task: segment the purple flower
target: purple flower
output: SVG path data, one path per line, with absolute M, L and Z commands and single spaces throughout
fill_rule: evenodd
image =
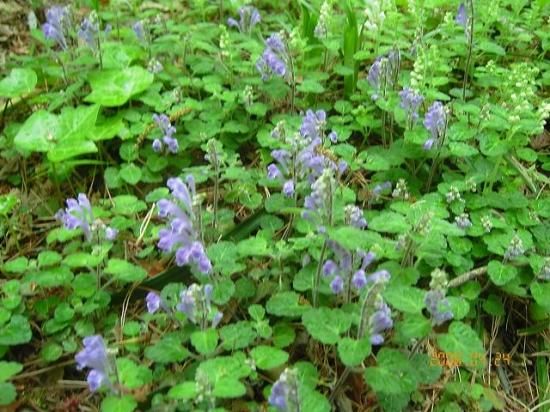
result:
M 86 237 L 87 241 L 90 241 L 92 237 L 91 226 L 94 221 L 91 205 L 86 195 L 81 192 L 76 199 L 70 198 L 66 200 L 67 207 L 65 210 L 61 209 L 56 213 L 55 217 L 62 222 L 67 229 L 72 229 L 81 228 Z
M 180 295 L 180 301 L 176 307 L 177 310 L 185 314 L 190 322 L 201 325 L 199 326 L 204 329 L 208 327 L 206 320 L 211 318 L 211 326 L 215 328 L 219 324 L 223 317 L 223 313 L 212 307 L 211 300 L 213 290 L 213 286 L 209 284 L 202 286 L 196 284 L 192 284 L 187 288 L 183 289 Z
M 342 293 L 344 289 L 344 281 L 342 277 L 338 275 L 333 278 L 333 279 L 330 284 L 330 287 L 333 293 L 336 294 Z
M 281 374 L 278 380 L 273 384 L 270 395 L 268 399 L 269 404 L 282 412 L 294 412 L 299 406 L 298 382 L 296 371 L 286 368 Z
M 406 110 L 408 116 L 413 122 L 417 120 L 419 116 L 418 111 L 424 99 L 422 95 L 416 91 L 410 88 L 406 87 L 399 93 L 400 99 L 401 97 L 400 107 Z
M 250 6 L 244 6 L 239 9 L 239 13 L 240 19 L 238 23 L 234 18 L 229 18 L 227 21 L 228 26 L 238 28 L 240 32 L 249 33 L 255 25 L 256 25 L 261 21 L 261 17 L 258 10 L 254 7 Z
M 75 359 L 77 363 L 77 369 L 81 370 L 86 367 L 91 369 L 87 379 L 91 391 L 95 391 L 104 385 L 110 385 L 108 374 L 110 370 L 106 347 L 103 338 L 99 335 L 94 335 L 83 339 L 84 348 L 76 354 Z
M 300 128 L 300 132 L 303 137 L 308 137 L 312 140 L 319 138 L 323 138 L 325 126 L 326 126 L 326 112 L 323 110 L 319 110 L 315 112 L 312 110 L 307 110 L 305 115 L 302 120 L 302 123 Z
M 356 228 L 362 229 L 367 227 L 367 222 L 363 215 L 362 210 L 358 207 L 354 205 L 349 205 L 345 207 L 345 218 L 346 224 L 350 225 Z
M 322 272 L 324 276 L 332 276 L 336 274 L 338 269 L 337 265 L 334 261 L 329 259 L 330 260 L 326 260 L 323 266 Z
M 385 97 L 387 89 L 393 85 L 399 69 L 399 51 L 392 51 L 386 56 L 381 56 L 376 59 L 369 69 L 367 80 L 374 90 L 374 94 L 372 95 L 372 99 L 375 100 L 379 98 L 381 93 L 383 97 Z
M 456 23 L 466 28 L 468 19 L 467 11 L 464 3 L 461 3 L 458 8 L 457 14 L 455 20 Z
M 367 283 L 374 283 L 372 284 L 383 283 L 388 282 L 390 278 L 390 274 L 387 270 L 383 269 L 375 272 L 369 275 L 367 279 Z
M 285 182 L 283 186 L 283 192 L 286 197 L 292 197 L 294 193 L 294 184 L 292 180 L 289 180 Z
M 195 197 L 195 184 L 193 176 L 189 175 L 186 179 L 185 183 L 179 178 L 169 178 L 166 185 L 171 189 L 172 200 L 161 199 L 157 204 L 159 208 L 159 216 L 170 219 L 169 226 L 159 231 L 159 241 L 157 245 L 162 251 L 169 252 L 176 248 L 176 264 L 179 266 L 190 264 L 195 265 L 201 273 L 208 274 L 212 271 L 212 266 L 210 261 L 206 254 L 204 247 L 194 226 L 195 217 L 193 209 L 193 200 Z
M 87 382 L 91 392 L 95 392 L 103 386 L 109 384 L 110 384 L 109 380 L 106 374 L 101 371 L 96 369 L 92 369 L 88 374 L 87 378 Z
M 162 151 L 163 147 L 163 145 L 160 139 L 157 138 L 153 140 L 152 146 L 153 150 L 158 153 Z
M 99 22 L 94 14 L 92 14 L 82 20 L 78 35 L 88 46 L 94 50 L 97 48 L 97 44 L 99 31 Z
M 42 27 L 44 35 L 47 39 L 55 41 L 63 50 L 67 49 L 66 33 L 70 24 L 70 13 L 68 7 L 54 6 L 46 11 L 46 22 Z
M 431 139 L 428 139 L 424 145 L 424 148 L 427 150 L 431 149 L 434 144 L 443 138 L 446 129 L 447 119 L 445 109 L 442 103 L 436 100 L 430 107 L 427 112 L 424 121 L 424 125 L 427 130 L 431 132 Z
M 153 119 L 156 124 L 162 132 L 163 134 L 162 140 L 157 138 L 153 142 L 152 147 L 155 152 L 161 152 L 165 145 L 170 153 L 177 153 L 179 148 L 179 144 L 175 137 L 172 136 L 176 133 L 176 128 L 172 125 L 168 116 L 164 114 L 154 114 Z
M 372 190 L 373 197 L 378 198 L 384 191 L 391 190 L 393 184 L 389 181 L 387 181 L 376 185 Z
M 393 322 L 391 316 L 391 311 L 387 304 L 380 298 L 376 300 L 375 307 L 375 311 L 369 319 L 370 335 L 371 345 L 380 345 L 384 343 L 384 338 L 381 333 L 386 330 L 393 328 Z
M 287 73 L 286 65 L 289 59 L 287 50 L 281 38 L 278 34 L 272 34 L 266 41 L 266 47 L 261 57 L 257 60 L 256 65 L 257 70 L 259 71 L 264 81 L 268 79 L 273 75 L 280 77 L 285 77 Z
M 435 289 L 427 292 L 424 300 L 426 307 L 432 318 L 432 324 L 438 326 L 453 318 L 453 314 L 450 309 L 450 303 L 445 297 L 444 291 L 441 289 Z
M 467 213 L 463 213 L 460 215 L 455 217 L 455 223 L 459 228 L 464 230 L 469 228 L 472 226 L 472 222 L 471 222 Z
M 149 292 L 146 296 L 146 303 L 148 312 L 152 314 L 156 312 L 161 306 L 161 298 L 157 293 L 153 292 Z
M 140 19 L 139 21 L 137 21 L 133 24 L 132 28 L 135 34 L 139 41 L 145 41 L 145 32 L 143 23 Z
M 337 143 L 338 137 L 337 133 L 335 131 L 331 131 L 328 136 L 329 140 L 333 143 Z
M 352 278 L 352 282 L 353 286 L 357 289 L 361 289 L 367 284 L 367 280 L 366 275 L 364 270 L 360 269 L 360 270 L 356 271 Z
M 110 241 L 111 241 L 115 240 L 118 234 L 118 230 L 114 228 L 110 227 L 106 227 L 105 232 L 105 238 Z
M 272 163 L 268 167 L 268 178 L 270 179 L 274 179 L 278 177 L 282 176 L 282 175 L 280 171 L 276 165 Z

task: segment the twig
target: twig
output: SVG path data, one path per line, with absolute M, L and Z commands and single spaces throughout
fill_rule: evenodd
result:
M 481 267 L 477 268 L 467 272 L 451 280 L 448 284 L 448 288 L 452 288 L 457 287 L 477 277 L 487 273 L 488 268 L 486 265 Z

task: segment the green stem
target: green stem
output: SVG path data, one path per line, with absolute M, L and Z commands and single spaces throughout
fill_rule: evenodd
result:
M 314 279 L 313 288 L 313 307 L 317 307 L 318 303 L 318 298 L 321 275 L 324 258 L 326 252 L 328 241 L 329 240 L 325 239 L 322 247 L 316 272 Z

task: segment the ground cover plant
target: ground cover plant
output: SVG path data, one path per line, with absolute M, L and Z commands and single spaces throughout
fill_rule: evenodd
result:
M 439 0 L 256 1 L 76 1 L 63 4 L 34 0 L 25 5 L 9 0 L 4 7 L 19 35 L 6 41 L 0 85 L 0 410 L 127 411 L 550 411 L 550 136 L 548 131 L 550 76 L 550 3 L 546 0 L 443 1 Z

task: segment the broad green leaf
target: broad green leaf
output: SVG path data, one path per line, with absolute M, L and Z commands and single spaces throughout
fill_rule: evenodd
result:
M 382 241 L 382 237 L 378 233 L 367 230 L 363 230 L 350 226 L 338 227 L 340 228 L 330 229 L 328 232 L 331 239 L 339 243 L 340 245 L 349 250 L 357 250 L 355 249 L 369 250 L 376 244 Z
M 38 256 L 38 266 L 41 267 L 47 267 L 52 266 L 61 262 L 62 258 L 62 256 L 58 253 L 54 251 L 42 251 Z
M 12 362 L 0 361 L 0 382 L 4 382 L 5 381 L 11 377 L 17 374 L 23 369 L 23 365 L 20 365 L 22 364 L 16 362 Z
M 381 393 L 389 395 L 399 395 L 408 394 L 414 391 L 417 386 L 417 375 L 410 359 L 398 350 L 386 348 L 382 348 L 377 355 L 377 366 L 365 368 L 364 376 L 365 380 L 377 393 Z
M 5 263 L 4 262 L 3 268 L 2 266 L 3 271 L 10 273 L 23 273 L 27 270 L 29 263 L 29 262 L 28 258 L 24 256 L 21 256 L 16 258 Z
M 263 345 L 261 345 L 256 347 L 250 351 L 250 355 L 258 368 L 266 370 L 273 369 L 282 365 L 287 362 L 289 357 L 288 353 L 280 349 L 274 347 Z
M 17 396 L 16 388 L 15 387 L 12 383 L 6 382 L 0 382 L 0 405 L 9 405 L 14 402 Z
M 191 334 L 191 343 L 197 352 L 203 355 L 207 355 L 212 353 L 216 350 L 218 342 L 218 332 L 214 329 L 209 329 L 202 331 L 197 331 Z
M 372 219 L 369 223 L 369 229 L 379 232 L 392 233 L 406 233 L 410 228 L 410 226 L 403 215 L 392 212 L 382 212 L 377 216 Z
M 541 282 L 533 282 L 530 287 L 531 293 L 536 302 L 540 305 L 547 309 L 547 311 L 550 311 L 550 282 L 543 283 Z
M 104 70 L 90 74 L 88 78 L 92 91 L 84 100 L 95 103 L 108 107 L 113 107 L 122 106 L 134 96 L 146 90 L 153 82 L 154 76 L 146 70 L 138 66 L 134 66 L 122 69 L 116 69 Z
M 124 165 L 120 168 L 119 175 L 123 180 L 132 185 L 136 185 L 140 181 L 142 176 L 142 170 L 133 163 L 129 163 Z
M 136 389 L 151 382 L 153 378 L 151 370 L 145 366 L 136 364 L 135 362 L 127 358 L 118 358 L 116 361 L 118 371 L 121 382 L 123 386 L 129 389 Z
M 56 139 L 59 134 L 60 127 L 58 117 L 44 110 L 39 110 L 32 114 L 25 122 L 18 132 L 14 139 L 14 144 L 17 149 L 21 151 L 38 152 L 47 152 L 53 149 L 56 144 Z
M 40 353 L 40 357 L 46 362 L 53 362 L 60 358 L 63 354 L 63 350 L 62 346 L 55 342 L 49 342 L 42 346 Z
M 27 343 L 32 339 L 32 334 L 28 320 L 26 317 L 19 315 L 13 315 L 8 323 L 0 326 L 0 346 L 13 346 L 21 344 Z
M 405 314 L 402 320 L 396 322 L 394 329 L 395 331 L 395 339 L 400 343 L 407 343 L 411 341 L 411 339 L 419 339 L 429 335 L 432 329 L 431 322 L 422 315 L 420 314 Z
M 415 313 L 420 313 L 424 307 L 424 301 L 425 293 L 423 290 L 409 286 L 393 285 L 385 289 L 383 294 L 387 301 L 394 307 L 402 312 L 414 314 Z
M 181 340 L 175 336 L 171 335 L 167 335 L 154 344 L 146 347 L 145 350 L 145 356 L 152 361 L 159 363 L 174 363 L 181 362 L 189 356 L 190 352 L 181 344 Z
M 16 207 L 19 201 L 18 197 L 10 193 L 3 195 L 0 196 L 0 216 L 2 216 L 7 217 L 10 212 Z
M 483 368 L 485 365 L 485 350 L 481 341 L 473 329 L 464 323 L 455 320 L 450 326 L 448 333 L 437 336 L 437 342 L 441 349 L 445 351 L 448 356 L 457 359 L 461 365 L 472 368 Z
M 263 238 L 257 237 L 253 237 L 242 241 L 238 243 L 237 247 L 237 251 L 239 255 L 243 257 L 250 256 L 269 256 L 270 252 L 269 250 L 267 241 Z
M 0 97 L 12 99 L 25 95 L 33 91 L 37 83 L 37 75 L 32 69 L 24 68 L 15 68 L 10 71 L 8 76 L 0 80 Z
M 95 144 L 91 141 L 76 140 L 67 141 L 61 142 L 48 152 L 47 156 L 49 160 L 55 163 L 61 162 L 78 156 L 83 154 L 92 153 L 96 153 L 98 150 Z
M 241 349 L 247 347 L 253 343 L 257 336 L 257 335 L 252 326 L 252 322 L 244 321 L 240 321 L 228 325 L 221 328 L 219 331 L 222 342 L 223 348 L 227 350 L 232 350 Z
M 118 214 L 127 215 L 132 215 L 148 208 L 144 201 L 139 200 L 136 196 L 130 195 L 119 195 L 112 198 L 114 203 L 113 212 Z
M 517 275 L 517 270 L 514 266 L 507 265 L 495 260 L 491 260 L 488 265 L 488 273 L 490 278 L 495 285 L 500 286 L 504 285 L 514 279 Z
M 137 407 L 137 401 L 130 395 L 125 395 L 121 397 L 111 395 L 102 400 L 101 407 L 101 412 L 130 412 L 134 411 Z
M 184 382 L 172 387 L 168 392 L 168 397 L 174 399 L 185 400 L 189 400 L 195 398 L 198 394 L 197 382 Z
M 351 325 L 351 315 L 339 309 L 331 309 L 324 307 L 323 308 L 311 309 L 304 313 L 302 317 L 302 321 L 308 332 L 313 338 L 325 344 L 334 344 L 338 342 L 341 334 L 347 331 Z
M 345 337 L 338 341 L 338 354 L 344 365 L 352 367 L 356 366 L 362 363 L 365 358 L 371 353 L 371 344 L 369 338 L 364 338 L 360 340 L 356 340 L 348 337 Z
M 124 260 L 116 258 L 113 258 L 108 261 L 107 266 L 104 270 L 104 273 L 112 275 L 114 279 L 119 281 L 128 283 L 132 282 L 136 282 L 144 279 L 148 276 L 146 270 L 139 266 L 130 263 Z
M 300 303 L 298 294 L 294 292 L 289 291 L 275 294 L 267 301 L 266 308 L 268 313 L 278 316 L 294 318 L 301 316 L 306 311 L 309 306 L 304 305 Z

